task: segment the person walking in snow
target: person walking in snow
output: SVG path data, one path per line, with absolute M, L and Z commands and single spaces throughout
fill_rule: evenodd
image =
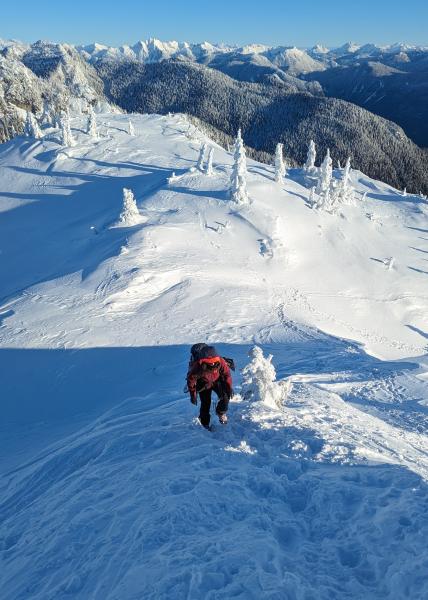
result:
M 192 404 L 197 405 L 197 395 L 199 392 L 200 402 L 200 410 L 199 419 L 202 425 L 208 429 L 210 422 L 210 413 L 212 390 L 216 393 L 219 399 L 217 404 L 216 411 L 221 424 L 227 424 L 227 413 L 229 401 L 232 395 L 232 377 L 228 362 L 224 358 L 219 355 L 214 347 L 203 344 L 195 344 L 191 350 L 191 358 L 187 375 L 187 385 Z

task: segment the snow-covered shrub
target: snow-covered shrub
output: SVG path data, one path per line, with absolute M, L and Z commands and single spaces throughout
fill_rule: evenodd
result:
M 205 142 L 201 147 L 200 152 L 197 163 L 197 169 L 203 172 L 204 170 L 204 166 L 203 168 L 204 163 L 207 146 Z
M 206 175 L 211 176 L 213 175 L 213 158 L 214 148 L 210 147 L 208 154 L 207 162 L 205 171 Z
M 129 118 L 128 125 L 128 132 L 130 136 L 135 136 L 135 130 L 132 122 Z
M 61 116 L 60 120 L 61 138 L 63 146 L 70 146 L 70 147 L 75 145 L 75 141 L 72 135 L 71 130 L 70 123 L 70 119 L 68 111 L 64 111 Z
M 230 195 L 231 199 L 238 204 L 244 204 L 248 203 L 248 197 L 246 183 L 247 168 L 246 167 L 246 154 L 241 134 L 241 130 L 239 128 L 235 142 L 234 151 L 234 164 L 232 169 L 231 180 Z
M 279 143 L 276 145 L 275 158 L 275 182 L 282 184 L 283 182 L 283 178 L 285 174 L 285 166 L 283 158 L 283 144 Z
M 313 140 L 310 140 L 309 148 L 308 149 L 307 158 L 304 167 L 307 171 L 313 171 L 315 166 L 316 154 L 316 149 L 315 144 Z
M 34 138 L 39 139 L 43 137 L 37 120 L 33 114 L 29 111 L 27 111 L 25 124 L 24 129 L 25 136 Z
M 120 226 L 132 226 L 137 224 L 141 222 L 141 218 L 136 202 L 133 192 L 129 189 L 123 187 L 123 204 L 122 211 L 119 217 L 117 225 Z
M 288 381 L 277 382 L 275 369 L 271 362 L 273 356 L 264 357 L 262 349 L 258 346 L 254 346 L 249 353 L 251 360 L 242 371 L 243 378 L 242 387 L 242 397 L 253 402 L 260 402 L 272 408 L 278 408 L 282 405 L 282 401 L 286 396 L 289 384 Z
M 87 134 L 93 138 L 97 138 L 98 136 L 97 129 L 96 116 L 92 105 L 89 105 L 89 111 L 87 127 Z

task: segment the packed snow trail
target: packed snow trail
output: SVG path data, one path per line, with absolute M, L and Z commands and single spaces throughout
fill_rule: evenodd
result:
M 0 147 L 0 374 L 2 394 L 0 429 L 0 596 L 6 600 L 93 599 L 268 599 L 313 600 L 376 598 L 424 600 L 428 595 L 426 538 L 428 533 L 428 359 L 426 353 L 428 301 L 426 266 L 428 219 L 426 202 L 415 196 L 402 197 L 396 190 L 354 171 L 355 202 L 333 215 L 309 209 L 309 182 L 298 168 L 280 185 L 274 182 L 274 169 L 248 160 L 250 205 L 239 209 L 228 201 L 231 156 L 216 145 L 212 178 L 194 170 L 202 143 L 213 143 L 181 117 L 131 116 L 136 136 L 127 135 L 129 115 L 97 115 L 99 140 L 83 135 L 83 117 L 73 118 L 74 148 L 62 148 L 53 140 L 15 140 Z M 234 375 L 237 395 L 231 405 L 229 425 L 207 432 L 197 424 L 196 411 L 182 391 L 191 343 L 209 340 L 242 368 L 254 342 L 273 355 L 278 379 L 291 381 L 290 392 L 276 410 L 240 398 L 240 373 Z M 123 188 L 133 190 L 142 221 L 133 227 L 117 227 Z

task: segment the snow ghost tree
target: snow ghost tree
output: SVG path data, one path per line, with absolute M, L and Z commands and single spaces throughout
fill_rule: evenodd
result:
M 204 170 L 203 163 L 204 165 L 205 156 L 207 147 L 206 143 L 204 143 L 201 148 L 197 163 L 197 169 L 203 172 Z
M 319 205 L 329 211 L 331 207 L 331 197 L 332 167 L 332 160 L 330 156 L 330 152 L 327 148 L 327 152 L 323 162 L 322 163 L 320 169 L 320 174 L 317 188 L 316 192 L 320 197 L 321 201 Z
M 241 130 L 239 128 L 235 142 L 234 151 L 234 164 L 232 170 L 231 179 L 230 196 L 232 200 L 238 204 L 244 204 L 248 203 L 248 197 L 246 183 L 247 168 L 246 167 L 246 153 L 241 134 Z
M 276 145 L 275 160 L 275 182 L 282 184 L 283 182 L 283 178 L 285 174 L 285 166 L 283 158 L 283 144 L 279 143 Z
M 75 146 L 75 141 L 73 137 L 71 132 L 70 121 L 69 113 L 64 111 L 61 116 L 60 121 L 61 136 L 62 140 L 62 145 L 67 146 Z
M 307 171 L 313 171 L 315 166 L 316 154 L 316 149 L 315 144 L 313 140 L 310 140 L 309 148 L 308 149 L 307 158 L 304 167 Z
M 133 124 L 131 120 L 129 120 L 128 123 L 128 132 L 130 136 L 135 136 L 135 132 Z
M 213 158 L 214 148 L 211 146 L 208 153 L 208 157 L 205 171 L 206 175 L 211 176 L 213 175 Z
M 40 123 L 42 124 L 51 125 L 55 125 L 54 118 L 54 116 L 51 104 L 48 100 L 49 99 L 44 98 L 43 101 L 43 108 L 42 113 L 40 119 Z
M 36 118 L 30 111 L 27 111 L 25 124 L 24 128 L 24 132 L 26 137 L 30 137 L 38 139 L 42 138 L 42 133 Z
M 97 127 L 96 118 L 94 110 L 92 105 L 89 106 L 89 111 L 87 127 L 87 134 L 94 138 L 98 138 Z
M 129 189 L 123 187 L 123 204 L 122 211 L 119 217 L 117 225 L 122 226 L 132 226 L 142 221 L 136 202 L 133 192 Z
M 350 181 L 350 173 L 351 167 L 350 158 L 348 157 L 343 171 L 342 178 L 338 186 L 338 201 L 342 203 L 348 203 L 351 201 L 353 194 L 353 190 Z
M 254 346 L 249 353 L 251 360 L 242 371 L 243 376 L 242 387 L 242 394 L 244 398 L 252 402 L 260 402 L 274 409 L 280 407 L 283 400 L 286 396 L 289 382 L 277 382 L 275 369 L 271 362 L 273 357 L 272 354 L 265 358 L 262 350 L 258 346 Z

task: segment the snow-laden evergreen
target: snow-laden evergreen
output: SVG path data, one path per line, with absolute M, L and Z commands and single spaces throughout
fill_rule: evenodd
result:
M 129 189 L 123 187 L 123 203 L 122 210 L 120 214 L 119 219 L 116 225 L 119 226 L 132 226 L 137 224 L 141 222 L 141 216 L 137 206 L 136 200 L 133 192 Z
M 39 139 L 43 137 L 43 135 L 36 118 L 31 111 L 27 111 L 26 115 L 26 119 L 24 127 L 24 132 L 25 136 L 34 138 Z
M 279 143 L 276 145 L 275 156 L 275 160 L 274 164 L 275 168 L 275 181 L 280 184 L 283 184 L 284 177 L 286 169 L 283 157 L 283 144 Z
M 135 131 L 134 126 L 131 120 L 129 118 L 128 123 L 128 132 L 130 136 L 135 136 Z
M 277 382 L 275 369 L 272 363 L 273 356 L 270 354 L 265 357 L 261 348 L 255 345 L 249 353 L 251 360 L 245 367 L 242 372 L 242 395 L 246 400 L 263 403 L 269 407 L 274 409 L 280 407 L 285 399 L 288 386 L 288 382 Z
M 349 156 L 344 167 L 341 178 L 337 185 L 336 192 L 336 203 L 346 204 L 352 202 L 353 196 L 353 192 L 350 175 L 351 169 L 351 165 L 350 158 Z
M 232 201 L 238 204 L 247 204 L 249 201 L 247 190 L 247 183 L 246 181 L 247 175 L 246 154 L 241 133 L 241 129 L 239 129 L 235 142 L 233 155 L 234 161 L 231 177 L 230 186 L 230 197 Z
M 200 149 L 200 150 L 196 168 L 199 170 L 203 172 L 204 170 L 204 164 L 207 147 L 207 143 L 203 143 Z
M 311 172 L 314 170 L 316 158 L 316 149 L 315 142 L 311 139 L 309 145 L 308 149 L 307 158 L 304 167 L 306 171 Z
M 327 210 L 331 210 L 331 193 L 333 168 L 332 167 L 332 161 L 329 149 L 327 149 L 326 155 L 320 167 L 319 173 L 318 184 L 316 191 L 319 197 L 319 203 L 318 207 Z
M 93 107 L 91 103 L 88 108 L 88 112 L 87 133 L 88 135 L 93 138 L 98 138 L 97 123 L 95 112 Z
M 71 131 L 70 117 L 69 110 L 62 112 L 60 116 L 60 123 L 61 141 L 63 146 L 70 147 L 74 146 L 76 142 L 75 141 Z
M 208 155 L 205 172 L 207 176 L 212 176 L 213 174 L 213 158 L 214 150 L 213 146 L 210 146 L 208 153 Z

